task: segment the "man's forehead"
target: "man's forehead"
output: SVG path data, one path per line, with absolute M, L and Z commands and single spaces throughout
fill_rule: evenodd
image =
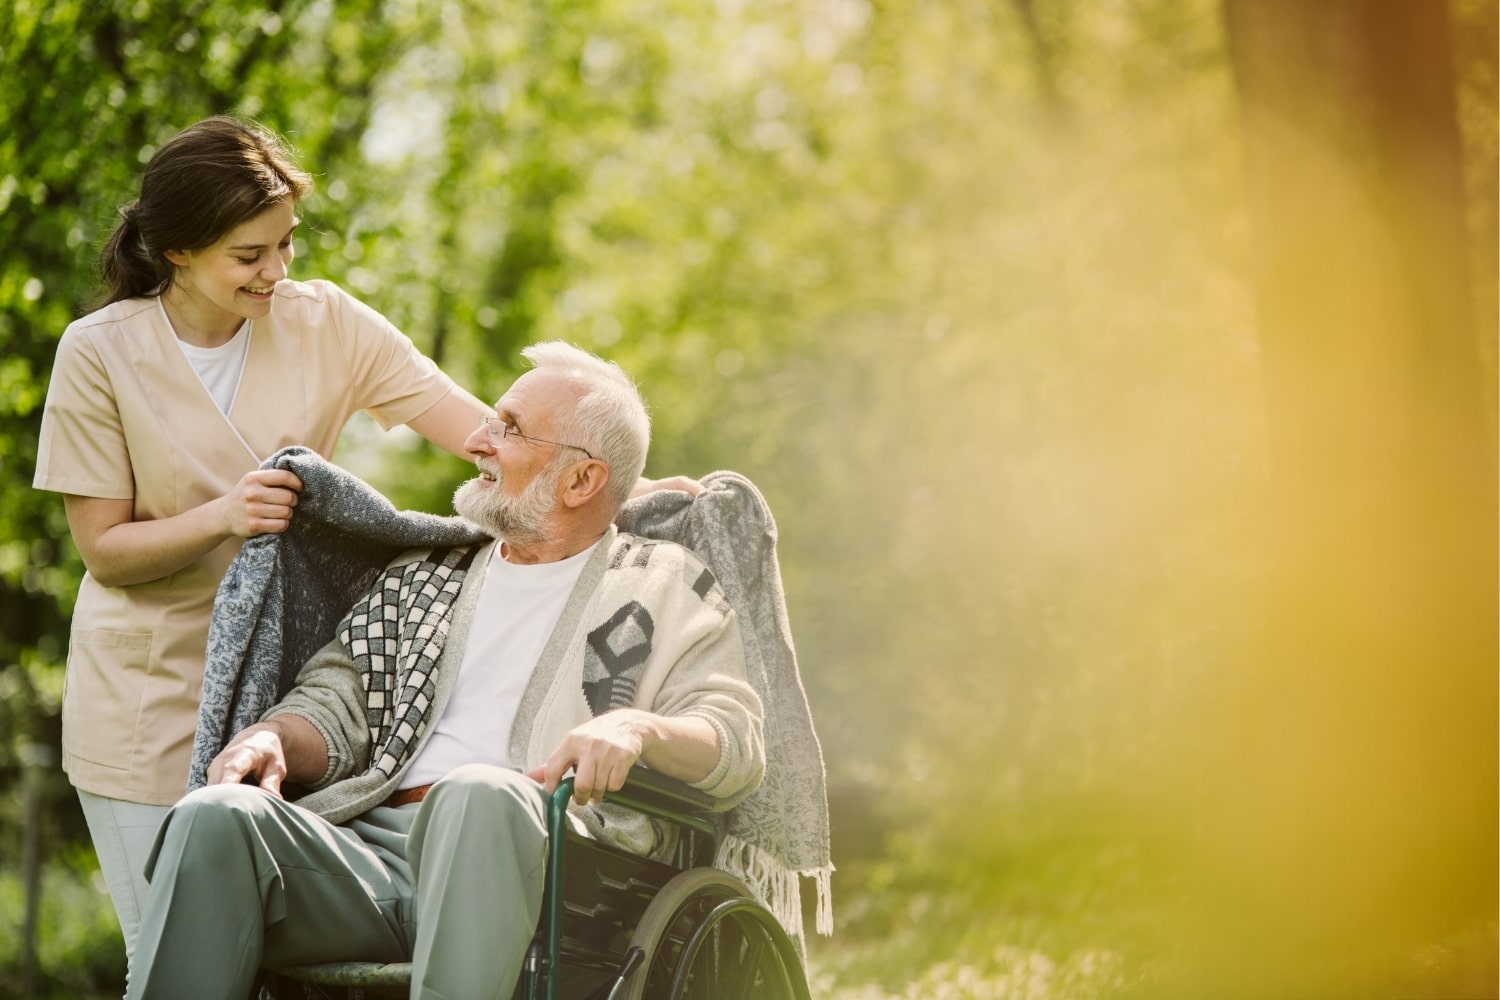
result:
M 527 417 L 534 419 L 551 415 L 576 402 L 580 392 L 574 381 L 562 373 L 549 370 L 529 370 L 518 377 L 495 405 L 496 413 L 522 418 Z

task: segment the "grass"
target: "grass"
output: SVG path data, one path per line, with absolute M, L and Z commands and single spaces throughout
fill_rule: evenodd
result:
M 1241 935 L 1237 924 L 1211 922 L 1224 914 L 1201 906 L 1226 891 L 1226 886 L 1188 875 L 1192 865 L 1173 851 L 1174 839 L 1139 815 L 1055 800 L 997 812 L 975 809 L 957 829 L 949 816 L 929 815 L 889 840 L 880 856 L 842 865 L 835 879 L 835 937 L 810 939 L 809 975 L 813 996 L 822 1000 L 1089 1000 L 1097 998 L 1351 998 L 1378 1000 L 1494 998 L 1499 941 L 1495 919 L 1456 914 L 1450 931 L 1430 922 L 1399 939 L 1330 937 L 1324 950 L 1304 939 L 1322 924 L 1294 908 L 1278 911 L 1280 922 L 1249 921 L 1260 939 Z M 1287 875 L 1266 869 L 1261 880 L 1285 883 Z
M 52 858 L 42 870 L 36 945 L 36 981 L 29 990 L 22 981 L 22 934 L 25 912 L 25 892 L 21 873 L 8 867 L 0 871 L 0 996 L 68 997 L 73 998 L 98 995 L 101 984 L 119 984 L 112 994 L 118 997 L 125 981 L 124 947 L 110 900 L 99 874 L 89 844 L 75 844 Z
M 1188 991 L 1180 978 L 1185 936 L 1197 933 L 1200 945 L 1210 937 L 1182 921 L 1186 891 L 1180 862 L 1144 824 L 1098 806 L 1053 801 L 966 810 L 963 821 L 920 811 L 890 825 L 897 830 L 859 859 L 842 860 L 834 881 L 836 933 L 832 938 L 809 937 L 811 995 L 820 1000 L 1078 1000 L 1175 996 L 1243 996 L 1223 977 L 1205 982 L 1206 993 Z M 18 873 L 0 869 L 0 996 L 69 997 L 117 996 L 124 980 L 123 951 L 107 895 L 99 882 L 87 843 L 54 856 L 44 873 L 38 956 L 41 981 L 34 992 L 23 992 L 19 979 L 23 891 Z M 1277 994 L 1302 997 L 1494 997 L 1497 931 L 1492 921 L 1462 928 L 1395 958 L 1395 973 L 1377 993 L 1352 993 L 1346 988 L 1322 988 L 1303 978 L 1304 991 Z M 1362 967 L 1389 965 L 1392 955 L 1353 956 Z
M 1162 903 L 1174 894 L 1165 868 L 1144 836 L 1124 836 L 1102 817 L 1071 808 L 1028 814 L 1025 826 L 994 817 L 976 820 L 959 832 L 925 832 L 894 838 L 883 857 L 844 866 L 836 878 L 836 936 L 811 942 L 809 967 L 814 996 L 843 1000 L 961 1000 L 993 997 L 1080 1000 L 1146 991 L 1170 953 Z
M 1047 825 L 981 822 L 957 836 L 923 832 L 890 838 L 881 856 L 842 864 L 835 880 L 836 936 L 810 939 L 809 976 L 815 997 L 834 1000 L 950 1000 L 993 997 L 1079 1000 L 1120 994 L 1149 977 L 1153 929 L 1136 919 L 1121 919 L 1148 875 L 1148 858 L 1141 846 L 1101 835 L 1099 821 L 1070 814 Z M 104 995 L 103 984 L 124 983 L 123 950 L 108 901 L 85 844 L 65 858 L 55 858 L 45 872 L 38 959 L 44 997 Z M 19 941 L 24 902 L 18 874 L 0 872 L 0 995 L 19 995 Z

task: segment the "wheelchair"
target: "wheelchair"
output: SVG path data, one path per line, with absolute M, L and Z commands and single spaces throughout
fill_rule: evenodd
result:
M 605 799 L 675 826 L 679 834 L 674 857 L 667 863 L 652 861 L 578 835 L 564 817 L 574 782 L 565 778 L 551 798 L 549 813 L 549 851 L 541 920 L 528 949 L 515 1000 L 811 1000 L 798 948 L 779 922 L 738 879 L 711 866 L 719 837 L 708 817 L 713 800 L 690 786 L 637 766 L 622 789 Z M 349 962 L 266 969 L 261 1000 L 371 1000 L 409 996 L 411 965 Z

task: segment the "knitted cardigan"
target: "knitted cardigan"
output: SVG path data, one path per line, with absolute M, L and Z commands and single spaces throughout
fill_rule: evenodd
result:
M 717 867 L 739 874 L 764 894 L 767 904 L 800 943 L 802 938 L 800 877 L 813 878 L 817 899 L 815 927 L 820 934 L 832 934 L 830 841 L 824 763 L 797 664 L 776 551 L 777 528 L 768 504 L 750 480 L 734 472 L 719 471 L 703 477 L 704 491 L 695 498 L 679 491 L 656 491 L 628 502 L 617 519 L 620 528 L 635 534 L 674 541 L 695 552 L 713 572 L 739 617 L 748 683 L 762 699 L 767 760 L 762 784 L 743 802 L 725 815 Z
M 670 716 L 702 718 L 716 729 L 720 754 L 712 772 L 689 784 L 712 797 L 716 809 L 729 810 L 754 790 L 763 774 L 765 756 L 760 702 L 745 680 L 743 648 L 737 617 L 712 575 L 691 551 L 677 545 L 620 532 L 612 524 L 586 561 L 530 677 L 514 715 L 507 756 L 510 764 L 526 771 L 544 764 L 568 732 L 605 711 L 631 707 Z M 261 719 L 292 713 L 313 724 L 329 750 L 326 770 L 296 802 L 331 822 L 343 823 L 381 804 L 402 784 L 450 702 L 494 546 L 490 544 L 416 552 L 401 556 L 340 624 L 338 635 L 299 672 L 297 685 Z M 638 812 L 607 804 L 596 806 L 569 805 L 571 819 L 599 841 L 663 861 L 672 844 L 668 831 Z

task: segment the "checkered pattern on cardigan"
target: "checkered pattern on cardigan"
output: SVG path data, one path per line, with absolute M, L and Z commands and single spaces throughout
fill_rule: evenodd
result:
M 420 732 L 420 726 L 436 695 L 435 668 L 448 634 L 452 607 L 479 546 L 435 550 L 426 558 L 388 570 L 340 623 L 337 637 L 349 651 L 364 683 L 372 752 L 372 769 L 394 776 Z

